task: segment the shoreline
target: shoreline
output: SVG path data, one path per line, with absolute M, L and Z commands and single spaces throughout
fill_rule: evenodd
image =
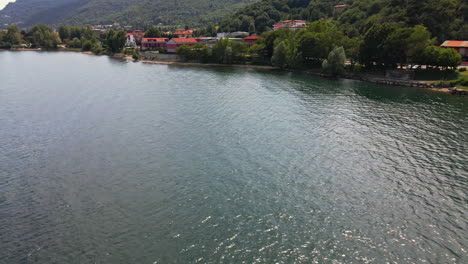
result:
M 125 59 L 129 61 L 139 62 L 149 64 L 171 65 L 176 66 L 210 67 L 231 68 L 239 68 L 252 69 L 276 71 L 296 73 L 305 74 L 305 75 L 323 78 L 332 78 L 346 80 L 353 80 L 390 86 L 398 86 L 418 88 L 426 89 L 434 91 L 452 94 L 453 91 L 463 92 L 462 95 L 466 95 L 467 91 L 455 87 L 451 88 L 447 87 L 436 87 L 427 81 L 408 81 L 395 79 L 362 77 L 358 76 L 344 76 L 336 78 L 326 74 L 308 71 L 288 70 L 281 70 L 280 68 L 272 66 L 254 65 L 228 64 L 201 63 L 187 62 L 173 61 L 151 60 L 141 59 L 136 61 L 130 56 L 123 57 L 116 57 L 118 58 Z
M 112 58 L 135 62 L 139 62 L 147 64 L 155 64 L 171 66 L 203 67 L 234 68 L 238 68 L 260 70 L 276 71 L 298 73 L 321 78 L 332 78 L 346 80 L 355 80 L 365 82 L 391 86 L 398 86 L 419 88 L 456 95 L 464 96 L 468 95 L 468 91 L 455 87 L 436 87 L 432 81 L 409 81 L 375 77 L 351 76 L 332 77 L 331 75 L 305 70 L 282 70 L 277 67 L 265 65 L 254 65 L 232 64 L 201 63 L 164 60 L 150 60 L 146 59 L 134 60 L 132 56 L 121 54 L 100 54 L 99 56 L 103 55 Z M 68 51 L 77 52 L 88 55 L 97 55 L 89 51 L 83 51 L 73 50 L 65 48 L 62 48 L 55 51 Z M 39 48 L 35 49 L 29 48 L 13 49 L 12 51 L 50 51 Z

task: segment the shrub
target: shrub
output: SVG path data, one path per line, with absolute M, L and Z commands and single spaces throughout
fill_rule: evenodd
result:
M 132 58 L 136 61 L 138 61 L 140 58 L 140 56 L 136 50 L 133 50 L 132 54 Z
M 90 40 L 86 40 L 83 44 L 82 46 L 82 50 L 85 51 L 90 51 L 92 49 L 93 45 L 93 44 Z

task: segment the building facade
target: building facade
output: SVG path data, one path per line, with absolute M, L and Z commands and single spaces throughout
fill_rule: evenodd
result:
M 185 45 L 191 46 L 195 45 L 199 43 L 198 39 L 194 38 L 173 38 L 167 42 L 167 52 L 171 53 L 175 53 L 178 47 Z
M 159 50 L 163 49 L 163 50 L 167 49 L 167 46 L 168 38 L 143 38 L 141 42 L 141 50 Z
M 468 41 L 463 41 L 447 40 L 440 46 L 443 48 L 452 48 L 456 50 L 462 57 L 462 65 L 467 66 L 468 66 Z
M 307 27 L 307 24 L 305 20 L 285 20 L 283 21 L 282 21 L 277 24 L 273 25 L 273 30 L 285 29 L 294 30 L 305 28 Z

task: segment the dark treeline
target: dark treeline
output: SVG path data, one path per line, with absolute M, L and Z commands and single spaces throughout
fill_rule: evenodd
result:
M 56 31 L 52 28 L 43 24 L 37 24 L 25 31 L 21 31 L 16 25 L 10 25 L 5 32 L 0 30 L 0 48 L 18 48 L 23 47 L 32 48 L 57 49 L 61 43 L 67 47 L 87 51 L 91 51 L 96 54 L 103 53 L 117 53 L 123 50 L 126 40 L 126 33 L 123 31 L 117 31 L 111 30 L 105 33 L 98 33 L 89 26 L 59 26 Z

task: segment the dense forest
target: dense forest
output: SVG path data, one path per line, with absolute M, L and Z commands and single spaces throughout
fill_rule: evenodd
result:
M 347 0 L 262 0 L 262 1 L 251 4 L 220 23 L 221 31 L 235 31 L 239 30 L 262 33 L 270 29 L 275 22 L 286 19 L 302 19 L 312 22 L 320 19 L 329 18 L 339 22 L 347 35 L 353 37 L 365 34 L 374 24 L 395 23 L 402 27 L 423 25 L 440 41 L 447 39 L 468 39 L 468 0 Z M 334 5 L 345 4 L 349 6 L 342 10 L 335 10 Z
M 159 23 L 166 25 L 183 26 L 187 25 L 192 26 L 198 26 L 205 25 L 210 22 L 216 22 L 228 16 L 233 13 L 247 3 L 253 2 L 255 0 L 176 0 L 172 1 L 158 0 L 18 0 L 14 3 L 10 3 L 5 9 L 0 11 L 0 24 L 14 24 L 25 27 L 40 23 L 52 25 L 67 24 L 71 25 L 104 24 L 120 23 L 126 25 L 145 28 L 151 25 L 155 25 Z

